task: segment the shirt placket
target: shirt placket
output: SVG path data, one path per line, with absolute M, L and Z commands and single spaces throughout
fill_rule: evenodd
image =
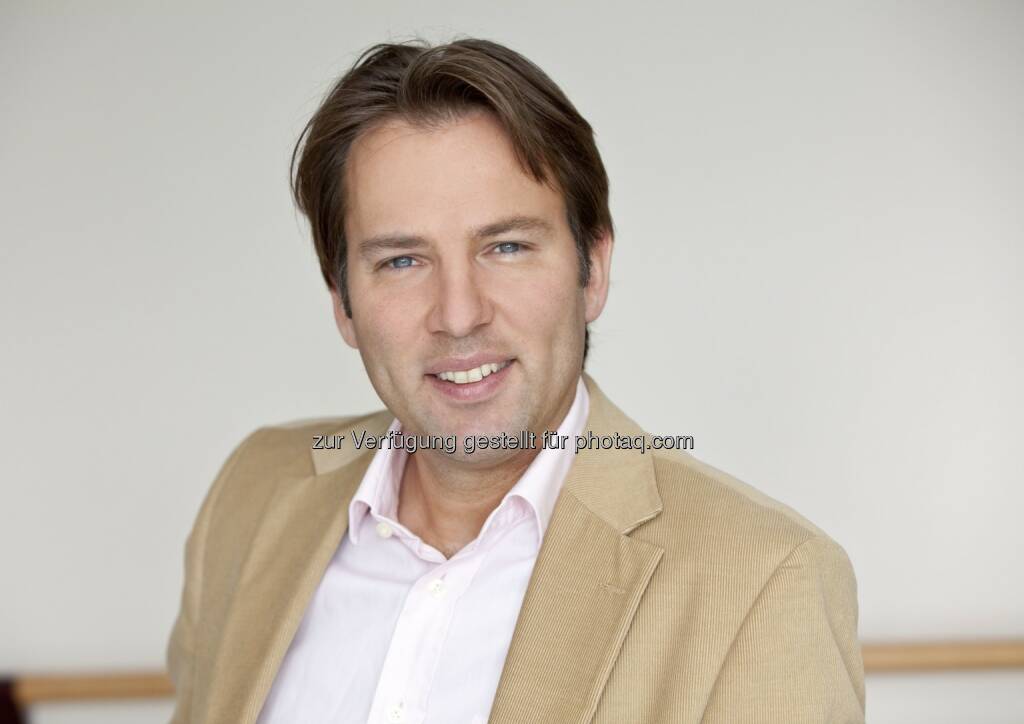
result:
M 396 624 L 378 682 L 370 712 L 369 724 L 423 724 L 426 717 L 431 683 L 441 658 L 449 627 L 458 601 L 469 586 L 479 569 L 483 556 L 477 548 L 470 555 L 456 556 L 440 564 L 418 579 L 410 589 Z

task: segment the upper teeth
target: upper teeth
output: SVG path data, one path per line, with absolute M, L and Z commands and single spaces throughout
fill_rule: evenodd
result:
M 501 363 L 488 363 L 469 370 L 449 371 L 441 372 L 436 375 L 439 379 L 461 384 L 479 381 L 485 377 L 502 369 L 508 365 L 510 361 L 506 361 Z

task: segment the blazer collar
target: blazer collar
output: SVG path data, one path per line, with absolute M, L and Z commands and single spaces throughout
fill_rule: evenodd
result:
M 553 721 L 589 721 L 640 600 L 664 550 L 625 535 L 662 511 L 651 456 L 635 450 L 584 450 L 577 455 L 559 496 L 526 592 L 492 708 L 490 722 Z M 308 604 L 347 529 L 348 507 L 373 454 L 347 445 L 335 450 L 312 450 L 314 474 L 280 480 L 253 539 L 230 608 L 210 683 L 206 721 L 255 723 Z M 583 374 L 591 402 L 585 430 L 597 436 L 643 435 L 641 428 L 611 403 L 589 375 Z M 355 422 L 372 435 L 384 434 L 394 417 L 386 410 Z M 336 433 L 350 435 L 348 426 Z
M 657 488 L 652 455 L 638 450 L 614 446 L 610 449 L 585 448 L 579 452 L 565 485 L 590 512 L 603 520 L 621 534 L 626 534 L 662 511 L 662 503 Z M 590 410 L 584 432 L 584 437 L 614 442 L 617 435 L 620 440 L 627 437 L 632 441 L 647 436 L 643 429 L 611 402 L 590 376 L 584 373 L 583 377 L 590 396 Z
M 565 485 L 571 489 L 585 506 L 620 532 L 626 533 L 661 511 L 661 502 L 655 482 L 652 457 L 635 450 L 614 448 L 607 450 L 584 449 L 578 454 Z M 646 434 L 642 428 L 612 403 L 589 374 L 582 373 L 589 397 L 589 412 L 584 430 L 584 437 L 590 431 L 596 438 L 620 436 L 634 437 Z M 362 456 L 372 457 L 371 451 L 358 451 L 351 445 L 343 445 L 336 449 L 312 449 L 311 453 L 315 474 L 322 475 L 340 469 Z M 385 409 L 360 422 L 359 429 L 366 429 L 370 436 L 383 435 L 395 418 Z M 593 484 L 603 477 L 614 479 L 615 485 Z M 350 434 L 349 428 L 340 428 L 336 434 Z

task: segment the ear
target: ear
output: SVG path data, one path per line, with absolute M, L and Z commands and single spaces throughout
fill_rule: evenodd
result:
M 336 289 L 331 288 L 330 293 L 332 304 L 332 308 L 336 325 L 344 340 L 349 346 L 355 349 L 359 348 L 357 336 L 353 320 L 345 313 L 340 296 Z
M 585 307 L 585 315 L 587 323 L 593 322 L 601 313 L 605 304 L 609 288 L 610 268 L 613 243 L 613 238 L 610 231 L 605 231 L 594 243 L 590 252 L 590 274 L 588 283 L 584 289 Z

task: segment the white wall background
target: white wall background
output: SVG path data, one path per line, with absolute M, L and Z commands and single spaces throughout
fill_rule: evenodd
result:
M 441 41 L 457 33 L 494 38 L 526 54 L 551 73 L 594 126 L 611 176 L 617 239 L 610 306 L 595 327 L 590 370 L 608 394 L 654 434 L 694 434 L 698 456 L 797 508 L 846 546 L 859 576 L 862 638 L 870 640 L 1023 636 L 1024 320 L 1024 3 L 613 3 L 435 2 L 117 3 L 6 2 L 0 8 L 0 261 L 2 500 L 0 511 L 0 672 L 159 667 L 180 594 L 183 543 L 203 494 L 230 448 L 255 426 L 293 418 L 359 412 L 380 406 L 354 353 L 336 335 L 308 236 L 287 195 L 287 163 L 293 142 L 327 86 L 367 45 L 416 33 Z M 873 722 L 1019 722 L 1024 720 L 1024 673 L 870 677 L 867 712 Z M 170 707 L 158 704 L 40 706 L 35 722 L 162 721 Z

